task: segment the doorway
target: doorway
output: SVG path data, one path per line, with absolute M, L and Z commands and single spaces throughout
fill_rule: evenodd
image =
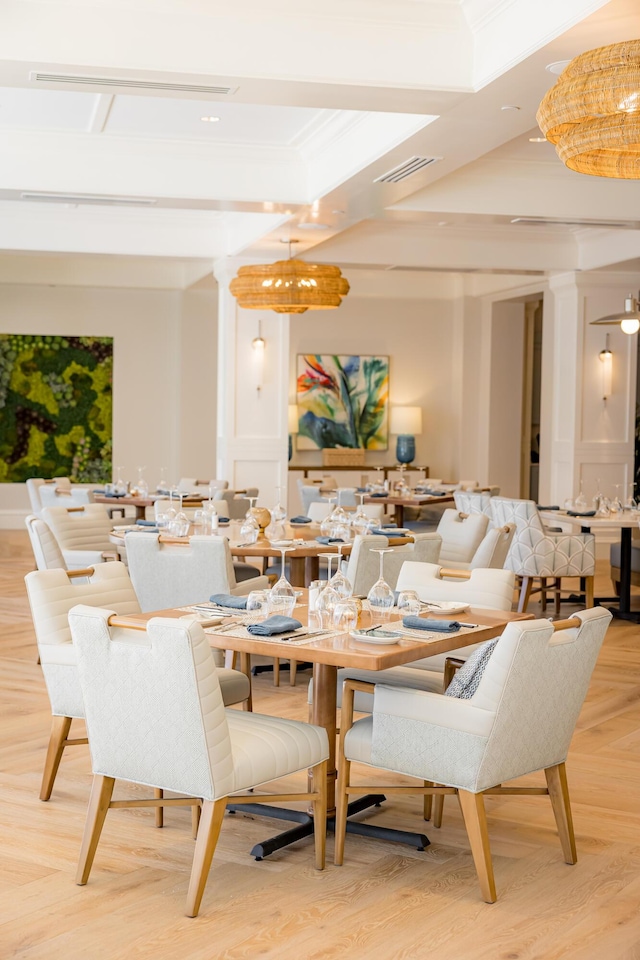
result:
M 523 390 L 522 415 L 520 490 L 520 498 L 538 501 L 539 484 L 541 384 L 542 362 L 543 308 L 542 299 L 525 302 L 524 325 Z

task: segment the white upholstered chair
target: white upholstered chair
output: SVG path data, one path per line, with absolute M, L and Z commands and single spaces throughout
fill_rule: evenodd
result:
M 541 521 L 536 505 L 533 501 L 494 497 L 490 501 L 495 525 L 515 524 L 516 530 L 505 564 L 522 580 L 518 609 L 525 612 L 533 589 L 534 580 L 540 580 L 544 606 L 548 578 L 555 579 L 554 589 L 557 613 L 562 590 L 561 581 L 564 577 L 585 578 L 586 607 L 592 607 L 594 602 L 595 538 L 591 533 L 573 534 L 548 532 Z
M 35 516 L 40 517 L 43 505 L 39 490 L 46 485 L 54 487 L 71 489 L 71 484 L 68 477 L 56 477 L 51 479 L 37 478 L 30 478 L 26 480 L 26 486 L 31 506 L 32 512 Z
M 377 535 L 357 535 L 354 539 L 352 550 L 347 563 L 346 575 L 352 585 L 355 596 L 366 595 L 378 578 L 380 566 L 379 555 L 374 550 L 387 547 L 389 542 L 388 537 Z M 435 531 L 421 534 L 414 534 L 414 542 L 391 548 L 391 552 L 384 554 L 384 579 L 394 590 L 403 564 L 408 561 L 434 563 L 438 561 L 442 540 Z
M 68 611 L 79 602 L 91 605 L 106 606 L 122 615 L 140 612 L 140 607 L 126 568 L 121 562 L 96 565 L 85 582 L 79 582 L 74 571 L 55 569 L 31 572 L 25 577 L 25 581 L 43 673 L 52 710 L 52 726 L 41 787 L 40 800 L 49 800 L 63 751 L 66 746 L 83 743 L 87 740 L 69 740 L 72 718 L 84 718 L 84 707 L 77 673 L 76 652 L 72 644 L 68 621 Z M 250 701 L 250 682 L 244 674 L 235 670 L 222 670 L 220 675 L 225 703 L 230 704 Z M 222 651 L 215 650 L 213 654 L 215 662 L 222 668 L 224 659 Z
M 142 610 L 146 612 L 155 611 L 207 601 L 212 594 L 219 593 L 246 595 L 253 589 L 269 589 L 269 578 L 260 576 L 237 584 L 228 542 L 225 537 L 211 536 L 192 536 L 188 543 L 162 543 L 158 534 L 132 532 L 126 536 L 126 548 L 130 575 Z
M 443 514 L 436 531 L 442 536 L 442 546 L 439 559 L 442 564 L 451 569 L 500 568 L 504 566 L 516 528 L 514 523 L 503 526 L 491 526 L 488 517 L 483 513 L 478 512 L 469 514 L 448 508 Z
M 66 570 L 67 568 L 61 549 L 55 537 L 45 521 L 32 514 L 25 517 L 25 523 L 29 536 L 36 564 L 37 570 L 56 569 Z
M 453 493 L 456 510 L 466 514 L 482 514 L 486 515 L 489 521 L 489 528 L 493 523 L 493 517 L 491 507 L 491 503 L 492 495 L 488 492 L 478 492 L 458 490 Z
M 63 485 L 63 486 L 44 484 L 39 488 L 39 494 L 43 509 L 51 507 L 78 507 L 94 503 L 94 498 L 93 490 L 90 486 L 82 488 Z M 99 505 L 102 512 L 108 516 L 105 506 Z
M 83 506 L 67 508 L 63 506 L 45 507 L 42 512 L 42 518 L 47 524 L 57 540 L 68 568 L 73 569 L 83 568 L 102 562 L 105 558 L 104 554 L 115 555 L 116 551 L 109 538 L 112 528 L 111 521 L 104 507 L 100 504 L 89 503 Z
M 86 885 L 117 778 L 187 795 L 184 804 L 202 803 L 187 900 L 187 916 L 197 916 L 229 796 L 236 802 L 313 801 L 316 868 L 324 868 L 326 819 L 326 770 L 329 746 L 324 728 L 282 718 L 225 710 L 215 667 L 203 629 L 195 622 L 153 618 L 143 632 L 109 627 L 110 611 L 77 605 L 69 616 L 85 705 L 94 779 L 76 878 L 77 884 Z M 272 781 L 311 768 L 314 788 L 277 795 L 245 792 Z M 166 801 L 154 800 L 151 805 L 161 805 Z M 146 804 L 132 799 L 132 806 Z
M 178 489 L 183 492 L 192 492 L 203 493 L 209 496 L 209 491 L 213 492 L 215 498 L 216 492 L 228 489 L 229 484 L 228 481 L 217 478 L 209 479 L 210 480 L 187 477 L 182 477 L 179 482 Z
M 365 790 L 351 784 L 351 764 L 355 762 L 419 779 L 420 785 L 392 788 L 394 793 L 457 794 L 470 844 L 483 899 L 491 903 L 497 899 L 484 804 L 484 793 L 503 795 L 534 792 L 535 788 L 504 786 L 508 781 L 544 769 L 547 785 L 535 791 L 550 797 L 565 861 L 573 865 L 577 859 L 565 765 L 571 738 L 611 616 L 603 607 L 578 613 L 557 632 L 549 621 L 537 620 L 509 624 L 491 654 L 475 692 L 469 699 L 376 684 L 372 715 L 351 725 L 353 683 L 346 683 L 341 724 L 336 828 L 336 864 L 343 863 L 347 799 L 354 794 L 376 792 L 368 777 Z

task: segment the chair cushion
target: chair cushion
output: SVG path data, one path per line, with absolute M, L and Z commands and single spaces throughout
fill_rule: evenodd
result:
M 239 791 L 314 765 L 329 757 L 328 733 L 322 728 L 314 725 L 281 718 L 233 710 L 227 710 L 226 714 L 233 758 L 235 791 Z
M 454 697 L 461 699 L 471 699 L 475 693 L 478 687 L 486 666 L 497 643 L 497 637 L 479 646 L 456 673 L 448 687 L 444 692 L 445 696 Z

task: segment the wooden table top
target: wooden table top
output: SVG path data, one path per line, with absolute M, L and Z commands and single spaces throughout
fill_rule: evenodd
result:
M 440 495 L 411 493 L 409 496 L 399 496 L 391 493 L 383 496 L 367 494 L 364 498 L 364 503 L 369 504 L 395 505 L 420 506 L 430 503 L 443 503 L 454 502 L 454 498 L 452 494 Z

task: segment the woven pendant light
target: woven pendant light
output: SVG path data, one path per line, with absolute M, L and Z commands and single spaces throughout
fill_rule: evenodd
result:
M 290 259 L 268 264 L 242 266 L 230 285 L 230 291 L 244 309 L 272 310 L 279 313 L 301 314 L 307 310 L 334 309 L 340 306 L 343 297 L 348 294 L 350 287 L 337 266 L 308 263 L 295 259 Z
M 585 52 L 572 60 L 542 100 L 537 115 L 537 121 L 546 138 L 555 145 L 558 155 L 565 165 L 576 172 L 611 178 L 640 179 L 640 40 L 631 40 Z

